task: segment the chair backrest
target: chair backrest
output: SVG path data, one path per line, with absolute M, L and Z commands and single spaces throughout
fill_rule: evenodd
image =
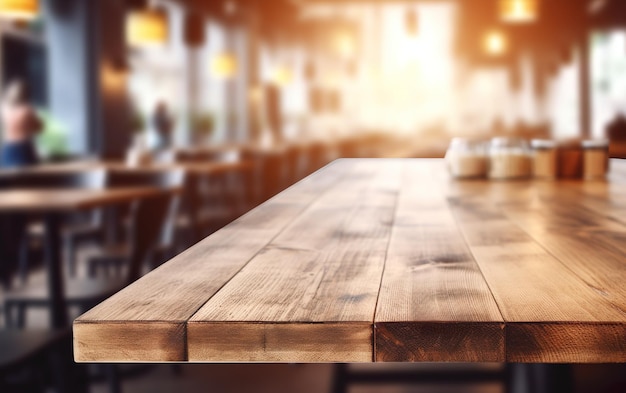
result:
M 181 201 L 180 193 L 165 191 L 183 187 L 186 173 L 182 170 L 173 170 L 171 171 L 136 171 L 131 172 L 125 171 L 113 171 L 109 173 L 109 188 L 123 187 L 142 186 L 164 189 L 164 193 L 138 200 L 133 203 L 130 210 L 131 224 L 130 233 L 131 255 L 127 278 L 128 284 L 140 277 L 143 263 L 149 253 L 158 245 L 170 241 L 173 236 L 175 218 L 178 213 Z
M 155 170 L 149 169 L 143 170 L 139 169 L 130 171 L 125 169 L 119 170 L 111 169 L 108 173 L 107 186 L 112 188 L 140 186 L 144 187 L 171 188 L 181 187 L 184 181 L 186 175 L 185 171 L 181 169 L 169 170 Z
M 210 152 L 202 150 L 198 150 L 196 151 L 176 151 L 174 155 L 174 161 L 182 163 L 193 163 L 206 162 L 211 161 L 213 157 Z

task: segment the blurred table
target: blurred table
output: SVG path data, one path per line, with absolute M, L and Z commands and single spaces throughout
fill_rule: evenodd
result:
M 626 290 L 624 284 L 626 241 L 626 162 L 613 161 L 614 171 L 606 182 L 560 181 L 526 181 L 502 182 L 450 180 L 442 160 L 354 160 L 339 160 L 283 192 L 149 274 L 74 321 L 75 358 L 81 362 L 131 361 L 248 362 L 425 362 L 429 361 L 563 363 L 626 362 Z
M 248 161 L 242 160 L 218 162 L 194 162 L 180 163 L 176 162 L 170 163 L 157 163 L 139 166 L 130 166 L 121 161 L 82 160 L 64 163 L 46 164 L 16 170 L 0 170 L 0 178 L 13 176 L 25 172 L 43 173 L 48 172 L 71 171 L 81 171 L 102 168 L 109 170 L 126 171 L 156 171 L 182 169 L 190 173 L 207 174 L 221 174 L 239 170 L 243 170 L 250 169 L 253 164 Z
M 0 214 L 36 214 L 44 216 L 45 230 L 45 250 L 49 297 L 51 304 L 51 328 L 61 328 L 68 325 L 67 311 L 64 301 L 64 283 L 61 265 L 62 256 L 61 243 L 61 219 L 64 215 L 74 213 L 78 211 L 130 202 L 134 200 L 157 195 L 165 191 L 160 189 L 145 187 L 122 188 L 98 190 L 56 189 L 36 190 L 18 189 L 4 190 L 0 192 Z M 16 172 L 14 176 L 20 176 Z

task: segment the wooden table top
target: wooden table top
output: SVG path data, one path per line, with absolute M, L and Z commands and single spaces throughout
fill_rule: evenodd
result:
M 75 210 L 81 210 L 131 201 L 135 199 L 148 197 L 157 195 L 166 191 L 174 192 L 179 190 L 165 190 L 153 187 L 125 187 L 123 188 L 95 190 L 75 189 L 13 189 L 0 191 L 0 213 L 34 213 L 67 212 Z
M 66 171 L 78 171 L 102 168 L 103 169 L 121 171 L 157 171 L 181 169 L 188 172 L 202 175 L 209 174 L 222 174 L 237 170 L 251 169 L 254 163 L 246 160 L 190 163 L 156 163 L 148 165 L 135 167 L 126 165 L 126 163 L 119 161 L 82 160 L 67 163 L 47 164 L 25 168 L 0 170 L 0 176 L 12 176 L 21 173 L 38 173 Z
M 613 170 L 607 182 L 559 181 L 526 181 L 502 182 L 450 180 L 442 160 L 356 160 L 339 160 L 287 190 L 186 251 L 74 321 L 74 349 L 78 362 L 134 361 L 186 361 L 195 362 L 252 361 L 275 362 L 468 361 L 495 362 L 626 362 L 626 161 L 612 161 Z

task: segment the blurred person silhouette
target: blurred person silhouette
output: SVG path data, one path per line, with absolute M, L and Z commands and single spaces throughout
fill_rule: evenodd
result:
M 0 167 L 9 168 L 28 166 L 37 164 L 39 160 L 34 142 L 34 137 L 40 133 L 43 125 L 40 119 L 30 101 L 31 100 L 29 87 L 24 80 L 17 79 L 9 83 L 2 101 L 1 114 L 3 134 L 2 137 L 3 140 L 0 152 Z
M 161 100 L 157 102 L 152 118 L 152 124 L 156 134 L 156 140 L 153 147 L 157 150 L 164 150 L 172 147 L 172 142 L 173 122 L 171 116 L 169 115 L 167 105 L 164 101 Z

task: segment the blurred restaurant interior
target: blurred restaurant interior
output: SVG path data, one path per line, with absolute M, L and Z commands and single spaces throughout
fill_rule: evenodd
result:
M 0 195 L 11 188 L 105 190 L 111 193 L 85 202 L 55 194 L 34 202 L 28 216 L 0 209 L 0 392 L 100 391 L 104 392 L 217 391 L 328 391 L 333 371 L 329 365 L 170 365 L 76 366 L 71 360 L 71 320 L 143 275 L 338 158 L 443 158 L 452 141 L 488 141 L 494 138 L 553 141 L 568 146 L 586 141 L 608 143 L 611 158 L 626 158 L 626 1 L 613 0 L 0 0 L 0 86 L 3 90 Z M 624 366 L 596 366 L 576 367 L 576 392 L 626 392 Z M 436 386 L 390 387 L 359 386 L 350 391 L 504 392 L 498 384 L 464 386 L 452 382 Z M 133 203 L 149 193 L 128 186 L 184 190 L 143 205 Z M 46 214 L 66 209 L 73 214 Z M 431 365 L 436 371 L 449 365 Z

